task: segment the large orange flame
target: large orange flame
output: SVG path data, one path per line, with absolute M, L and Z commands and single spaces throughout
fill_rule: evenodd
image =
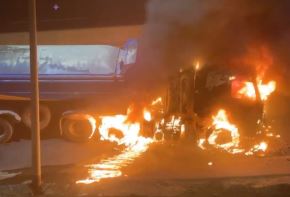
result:
M 129 146 L 135 144 L 138 139 L 140 130 L 140 124 L 139 122 L 135 123 L 128 123 L 127 120 L 127 116 L 125 115 L 117 115 L 113 116 L 105 116 L 101 117 L 101 124 L 99 128 L 99 131 L 102 138 L 100 139 L 104 140 L 108 140 L 109 141 L 118 143 L 119 145 L 123 144 L 127 146 Z M 116 134 L 112 133 L 110 133 L 111 129 L 114 129 L 122 133 L 122 137 L 116 136 Z
M 262 80 L 258 80 L 257 84 L 260 96 L 262 101 L 266 101 L 271 94 L 275 91 L 276 87 L 276 83 L 275 81 L 271 81 L 266 84 L 263 83 Z M 251 82 L 244 82 L 244 86 L 238 91 L 238 94 L 244 97 L 250 98 L 252 100 L 256 100 L 256 94 L 254 86 L 255 85 Z
M 274 81 L 273 80 L 267 83 L 264 83 L 263 80 L 265 77 L 266 73 L 270 67 L 274 65 L 274 59 L 270 50 L 266 45 L 253 45 L 248 48 L 247 53 L 243 56 L 235 60 L 236 64 L 239 65 L 249 66 L 249 68 L 251 72 L 256 73 L 256 77 L 257 87 L 262 101 L 266 101 L 271 94 L 275 91 L 276 87 L 276 82 Z M 254 84 L 250 81 L 245 81 L 242 88 L 238 91 L 238 96 L 243 97 L 249 98 L 252 100 L 256 100 L 257 98 L 257 94 L 255 91 Z

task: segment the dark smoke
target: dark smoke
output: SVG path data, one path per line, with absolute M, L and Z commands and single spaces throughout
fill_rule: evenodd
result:
M 188 65 L 198 58 L 204 63 L 218 65 L 228 65 L 232 63 L 234 59 L 245 55 L 250 46 L 260 46 L 267 47 L 273 56 L 273 65 L 270 69 L 275 70 L 279 75 L 289 73 L 290 57 L 290 0 L 150 0 L 147 6 L 147 22 L 141 44 L 142 48 L 140 54 L 140 70 L 143 76 L 137 78 L 145 84 L 160 84 L 167 81 L 167 77 L 178 71 L 181 66 Z
M 147 6 L 147 22 L 143 36 L 141 40 L 141 50 L 139 54 L 139 66 L 135 75 L 135 82 L 139 82 L 145 89 L 151 90 L 155 87 L 168 84 L 168 77 L 179 71 L 180 67 L 189 66 L 198 58 L 202 63 L 210 65 L 224 65 L 236 67 L 247 66 L 252 65 L 238 65 L 244 63 L 235 60 L 247 56 L 250 48 L 261 60 L 270 59 L 270 64 L 268 68 L 268 78 L 275 79 L 278 83 L 278 89 L 268 103 L 267 113 L 270 118 L 276 120 L 276 126 L 277 131 L 290 137 L 289 128 L 290 100 L 290 0 L 150 0 Z M 270 53 L 273 57 L 269 58 L 256 52 L 255 49 L 262 49 L 266 54 Z

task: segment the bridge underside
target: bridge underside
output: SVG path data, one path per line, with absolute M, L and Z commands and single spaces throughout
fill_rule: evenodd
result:
M 66 45 L 66 44 L 70 45 L 77 44 L 75 45 L 82 44 L 103 44 L 108 45 L 119 46 L 117 47 L 123 46 L 126 41 L 131 38 L 139 38 L 144 27 L 144 25 L 131 25 L 129 26 L 124 26 L 102 27 L 76 29 L 53 30 L 49 31 L 40 31 L 38 35 L 38 43 L 42 45 Z M 19 44 L 29 44 L 29 38 L 27 32 L 11 32 L 9 33 L 0 33 L 0 45 Z

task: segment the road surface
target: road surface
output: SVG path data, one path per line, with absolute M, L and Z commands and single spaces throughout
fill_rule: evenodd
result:
M 88 196 L 92 195 L 111 196 L 128 196 L 132 195 L 151 196 L 189 196 L 193 194 L 201 195 L 220 194 L 227 196 L 234 193 L 230 192 L 238 191 L 245 196 L 251 192 L 280 195 L 290 193 L 290 154 L 287 153 L 262 157 L 250 157 L 228 154 L 218 151 L 205 151 L 195 148 L 193 144 L 175 143 L 154 143 L 143 149 L 128 150 L 123 146 L 118 146 L 108 142 L 95 142 L 84 144 L 77 144 L 58 139 L 42 140 L 42 152 L 44 189 L 47 196 Z M 0 146 L 0 197 L 12 195 L 19 196 L 30 195 L 29 185 L 30 181 L 30 140 L 23 140 Z

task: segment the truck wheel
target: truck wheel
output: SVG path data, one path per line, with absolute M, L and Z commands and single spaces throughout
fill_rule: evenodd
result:
M 11 123 L 4 119 L 0 118 L 0 144 L 3 143 L 4 143 L 8 142 L 11 138 L 13 134 L 13 125 L 12 127 Z
M 40 130 L 42 130 L 46 128 L 49 124 L 51 119 L 51 112 L 49 108 L 45 105 L 40 105 L 39 111 L 40 115 Z M 25 125 L 29 128 L 31 128 L 31 109 L 28 107 L 23 111 L 22 116 L 22 120 Z
M 83 119 L 84 120 L 69 119 L 65 119 L 63 122 L 62 127 L 63 135 L 67 140 L 75 142 L 86 142 L 90 140 L 88 139 L 91 139 L 95 131 L 92 129 L 94 129 L 89 120 Z

